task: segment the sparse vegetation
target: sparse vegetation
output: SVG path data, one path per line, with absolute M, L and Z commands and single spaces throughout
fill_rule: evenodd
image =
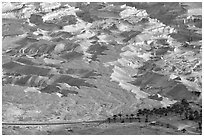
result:
M 146 109 L 147 108 L 142 109 L 138 109 L 137 113 L 135 114 L 126 114 L 124 115 L 124 119 L 120 119 L 123 115 L 122 114 L 118 114 L 118 115 L 120 118 L 119 120 L 116 115 L 113 115 L 114 122 L 124 123 L 141 122 L 141 119 L 146 123 L 150 122 L 151 124 L 151 120 L 156 120 L 151 118 L 159 116 L 160 118 L 166 116 L 173 117 L 171 116 L 175 115 L 180 119 L 184 120 L 188 120 L 193 121 L 197 123 L 197 125 L 196 129 L 200 132 L 202 128 L 202 116 L 201 112 L 203 111 L 198 112 L 198 110 L 194 110 L 190 107 L 189 103 L 190 104 L 186 99 L 182 99 L 181 102 L 178 102 L 170 106 L 160 108 Z M 167 128 L 171 128 L 171 123 L 165 123 L 167 124 L 161 123 L 160 122 L 160 126 L 163 126 Z M 182 129 L 181 132 L 185 133 L 186 131 L 186 129 Z M 107 119 L 112 119 L 110 118 L 109 118 Z M 185 117 L 182 116 L 184 115 Z M 111 123 L 110 121 L 109 123 Z
M 51 3 L 37 2 L 2 2 L 2 9 L 2 97 L 2 108 L 3 134 L 81 134 L 85 132 L 101 134 L 110 133 L 127 134 L 198 134 L 202 133 L 202 57 L 202 3 L 171 2 L 167 3 L 161 2 L 152 3 L 136 2 L 77 2 L 55 2 Z M 53 121 L 69 125 L 57 128 L 49 126 L 36 128 L 17 125 L 19 121 L 24 125 L 35 122 L 36 126 L 45 124 L 52 125 Z

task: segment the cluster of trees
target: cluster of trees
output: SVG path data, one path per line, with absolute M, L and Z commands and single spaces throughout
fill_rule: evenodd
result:
M 182 100 L 172 105 L 167 107 L 157 108 L 149 109 L 143 108 L 145 109 L 139 109 L 136 114 L 125 114 L 125 115 L 120 113 L 116 115 L 116 114 L 111 117 L 110 119 L 110 116 L 107 120 L 109 123 L 114 122 L 122 122 L 120 123 L 129 122 L 141 122 L 142 120 L 145 122 L 149 122 L 151 118 L 161 117 L 166 116 L 171 116 L 175 115 L 180 117 L 183 120 L 192 120 L 198 123 L 198 130 L 202 131 L 202 110 L 198 111 L 199 110 L 194 110 L 190 107 L 189 102 L 185 99 Z M 167 129 L 169 127 L 168 125 Z

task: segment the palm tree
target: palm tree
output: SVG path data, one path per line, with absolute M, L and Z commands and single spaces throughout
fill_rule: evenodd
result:
M 108 123 L 110 123 L 111 118 L 106 119 L 108 120 Z
M 147 114 L 145 115 L 150 115 L 150 110 L 148 108 L 145 113 Z
M 171 108 L 170 106 L 167 106 L 166 110 L 167 109 L 168 112 Z
M 145 123 L 149 122 L 148 121 L 148 117 L 145 118 Z
M 156 108 L 154 108 L 151 110 L 153 115 L 155 116 L 156 114 Z
M 113 115 L 114 122 L 116 122 L 117 115 Z
M 181 117 L 183 113 L 184 112 L 180 109 L 179 111 L 178 109 L 178 112 L 180 116 Z
M 144 107 L 143 112 L 146 113 L 147 111 L 146 107 L 145 109 Z
M 146 122 L 150 121 L 147 119 L 149 119 L 149 115 L 147 114 L 145 118 L 145 122 Z
M 184 134 L 186 131 L 185 127 L 184 129 L 181 130 Z
M 128 113 L 127 115 L 126 113 L 126 119 L 130 118 L 129 117 Z
M 130 115 L 133 120 L 134 115 L 135 114 L 132 114 Z
M 188 111 L 185 111 L 184 114 L 185 115 L 185 119 L 188 119 L 188 115 L 189 115 Z
M 120 118 L 121 121 L 122 114 L 120 112 L 118 115 Z
M 161 109 L 161 115 L 165 115 L 166 111 L 166 109 L 167 108 L 163 107 Z
M 135 114 L 130 114 L 129 120 L 131 121 L 129 122 L 132 122 L 134 115 Z
M 202 119 L 202 110 L 201 108 L 199 115 L 199 119 L 203 120 Z
M 140 114 L 142 113 L 142 110 L 140 108 L 137 113 Z
M 190 111 L 188 119 L 190 120 L 194 120 L 193 112 L 191 111 Z
M 156 108 L 153 108 L 153 112 L 157 111 L 156 110 Z
M 198 128 L 201 132 L 202 130 L 202 123 L 200 122 L 198 122 Z
M 152 115 L 154 114 L 153 110 L 150 110 L 149 114 Z
M 113 117 L 114 123 L 116 122 L 116 117 Z
M 179 107 L 178 104 L 173 104 L 172 109 L 172 110 L 175 114 L 176 112 L 177 111 Z
M 194 115 L 194 119 L 197 120 L 199 119 L 199 113 L 196 109 L 193 114 Z
M 139 119 L 140 118 L 140 114 L 137 113 L 137 115 L 136 119 Z
M 188 101 L 186 99 L 182 99 L 181 103 L 184 107 L 188 107 L 189 105 Z
M 147 113 L 147 109 L 145 109 L 147 108 L 143 109 L 142 114 L 143 115 L 145 115 Z
M 201 108 L 199 115 L 202 117 L 202 110 Z
M 162 117 L 160 116 L 164 113 L 163 112 L 162 108 L 159 108 L 158 111 L 159 116 Z
M 159 109 L 156 109 L 155 107 L 154 114 L 159 115 Z
M 138 118 L 138 122 L 141 122 L 141 118 L 139 116 Z

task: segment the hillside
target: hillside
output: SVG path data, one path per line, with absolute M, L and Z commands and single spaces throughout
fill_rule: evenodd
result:
M 202 117 L 202 39 L 202 10 L 201 3 L 114 3 L 104 2 L 90 3 L 60 2 L 52 3 L 27 2 L 23 3 L 2 3 L 2 10 L 2 91 L 2 108 L 3 134 L 125 134 L 201 134 L 200 124 Z M 57 123 L 69 122 L 78 128 L 72 128 L 72 133 L 67 133 L 67 126 L 18 125 L 18 123 Z M 173 117 L 167 123 L 154 127 L 150 126 L 155 117 L 160 121 Z M 122 122 L 120 117 L 113 117 L 118 114 L 130 116 Z M 133 120 L 139 118 L 144 119 L 148 117 L 148 122 Z M 83 122 L 91 122 L 90 127 L 83 126 Z M 174 128 L 165 128 L 164 124 L 168 124 Z M 124 125 L 124 132 L 119 132 Z M 188 132 L 179 132 L 183 129 Z M 133 131 L 136 127 L 138 132 Z

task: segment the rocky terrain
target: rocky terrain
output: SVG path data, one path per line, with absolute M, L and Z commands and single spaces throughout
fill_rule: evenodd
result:
M 194 134 L 201 134 L 202 128 L 202 25 L 202 3 L 122 3 L 97 2 L 93 3 L 79 2 L 70 2 L 42 3 L 38 2 L 12 3 L 2 3 L 2 108 L 3 134 Z

